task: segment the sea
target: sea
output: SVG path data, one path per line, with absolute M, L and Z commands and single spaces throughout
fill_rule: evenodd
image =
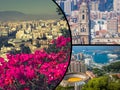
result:
M 110 47 L 106 46 L 107 47 L 103 46 L 105 47 L 97 46 L 93 46 L 95 47 L 89 46 L 83 46 L 85 47 L 80 46 L 77 46 L 73 47 L 73 52 L 72 53 L 78 54 L 76 53 L 81 53 L 92 56 L 94 62 L 100 64 L 106 64 L 110 62 L 110 60 L 120 60 L 120 52 L 114 52 L 114 50 L 118 48 L 118 47 L 112 47 L 112 48 L 109 46 Z M 115 54 L 119 57 L 116 58 L 112 58 L 108 57 L 108 54 Z M 120 45 L 119 47 L 120 48 Z

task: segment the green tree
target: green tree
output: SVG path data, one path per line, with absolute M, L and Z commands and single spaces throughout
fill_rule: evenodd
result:
M 72 86 L 63 87 L 61 86 L 56 86 L 58 87 L 54 90 L 73 90 L 75 88 Z
M 61 29 L 60 30 L 60 31 L 64 37 L 70 37 L 70 30 L 68 30 L 65 28 Z
M 101 69 L 95 68 L 91 71 L 94 71 L 92 72 L 98 76 L 103 76 L 105 73 L 105 71 Z
M 21 44 L 20 47 L 21 47 L 21 51 L 19 52 L 23 53 L 27 53 L 27 54 L 31 53 L 31 51 L 29 47 L 24 45 L 25 44 Z
M 116 73 L 120 72 L 120 61 L 114 63 L 112 63 L 109 65 L 103 67 L 104 70 L 109 73 L 110 72 Z
M 118 79 L 114 81 L 112 79 L 111 80 L 109 76 L 102 76 L 100 77 L 91 79 L 87 84 L 83 86 L 82 90 L 120 90 L 120 79 Z

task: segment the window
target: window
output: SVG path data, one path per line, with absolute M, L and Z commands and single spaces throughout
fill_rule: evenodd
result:
M 82 17 L 83 21 L 85 18 L 85 16 L 83 14 Z
M 81 27 L 81 32 L 83 32 L 83 29 Z
M 86 32 L 86 30 L 83 26 L 83 28 L 81 28 L 81 32 Z
M 86 32 L 86 29 L 84 29 L 84 32 Z

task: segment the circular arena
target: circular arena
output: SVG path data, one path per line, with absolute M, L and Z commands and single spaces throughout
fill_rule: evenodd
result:
M 69 86 L 73 86 L 74 88 L 74 90 L 82 90 L 80 89 L 89 79 L 89 78 L 86 74 L 82 73 L 70 73 L 66 74 L 64 78 L 60 84 L 61 86 L 65 87 Z

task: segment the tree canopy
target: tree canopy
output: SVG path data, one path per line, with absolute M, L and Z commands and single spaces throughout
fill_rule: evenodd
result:
M 120 90 L 120 79 L 113 81 L 115 80 L 113 80 L 108 76 L 103 76 L 96 78 L 92 79 L 86 84 L 83 86 L 82 90 Z

